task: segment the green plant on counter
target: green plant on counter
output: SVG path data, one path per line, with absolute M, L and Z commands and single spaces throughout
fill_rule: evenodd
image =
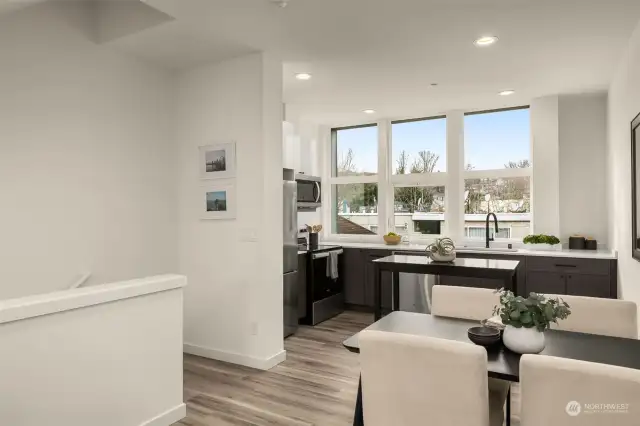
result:
M 538 234 L 536 235 L 529 235 L 523 238 L 523 243 L 528 244 L 547 244 L 553 245 L 561 243 L 557 237 L 543 234 Z
M 437 253 L 443 256 L 448 255 L 455 251 L 455 246 L 453 240 L 450 238 L 447 237 L 443 238 L 439 238 L 434 241 L 435 242 L 426 247 L 426 252 Z
M 493 315 L 499 315 L 504 325 L 510 325 L 517 328 L 531 328 L 536 327 L 538 331 L 542 332 L 550 328 L 550 324 L 566 318 L 571 314 L 570 307 L 566 302 L 559 298 L 547 298 L 544 294 L 531 293 L 527 299 L 520 296 L 516 296 L 511 292 L 502 288 L 496 291 L 500 296 L 500 304 L 494 307 Z
M 399 237 L 399 235 L 393 232 L 390 232 L 386 234 L 386 236 L 393 237 Z

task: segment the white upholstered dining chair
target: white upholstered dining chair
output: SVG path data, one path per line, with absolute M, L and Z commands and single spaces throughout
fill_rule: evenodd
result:
M 425 424 L 436 426 L 462 425 L 467 426 L 499 426 L 503 424 L 503 409 L 506 393 L 490 392 L 488 388 L 487 369 L 487 354 L 485 349 L 474 344 L 427 337 L 368 330 L 363 330 L 359 336 L 364 422 L 368 426 L 411 426 Z
M 552 324 L 552 329 L 578 332 L 617 337 L 638 339 L 638 317 L 637 306 L 634 302 L 622 300 L 564 295 L 550 295 L 546 297 L 560 298 L 570 305 L 571 313 L 567 319 L 560 320 L 558 324 Z
M 480 321 L 492 317 L 492 313 L 495 306 L 499 304 L 499 296 L 494 290 L 481 288 L 435 285 L 432 289 L 432 301 L 431 314 L 435 315 Z
M 637 426 L 640 422 L 640 370 L 541 355 L 523 355 L 520 360 L 521 426 L 601 426 L 605 425 L 626 426 Z M 600 407 L 596 404 L 617 404 L 609 407 Z M 618 412 L 602 412 L 608 409 L 612 409 Z

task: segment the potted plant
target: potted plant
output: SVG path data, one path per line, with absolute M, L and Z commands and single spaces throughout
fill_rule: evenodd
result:
M 524 237 L 523 241 L 526 249 L 535 250 L 557 250 L 561 248 L 560 240 L 556 236 L 541 234 L 535 235 L 529 235 Z
M 434 261 L 443 262 L 452 262 L 456 257 L 455 246 L 453 240 L 450 238 L 447 237 L 443 238 L 438 238 L 431 244 L 426 248 L 427 255 Z
M 545 348 L 544 331 L 550 328 L 550 324 L 567 318 L 571 313 L 569 304 L 558 298 L 548 298 L 542 294 L 531 293 L 527 299 L 520 296 L 516 296 L 510 291 L 500 289 L 496 291 L 500 296 L 500 304 L 494 308 L 494 315 L 499 315 L 505 327 L 503 334 L 503 342 L 508 349 L 521 354 L 541 352 Z

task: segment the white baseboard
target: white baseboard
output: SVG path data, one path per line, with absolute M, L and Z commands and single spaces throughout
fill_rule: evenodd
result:
M 262 359 L 249 356 L 200 346 L 186 343 L 182 346 L 185 353 L 222 361 L 241 365 L 263 370 L 268 370 L 274 367 L 286 359 L 286 351 L 284 350 L 266 359 Z
M 186 405 L 183 403 L 149 420 L 142 423 L 140 426 L 170 426 L 186 417 Z

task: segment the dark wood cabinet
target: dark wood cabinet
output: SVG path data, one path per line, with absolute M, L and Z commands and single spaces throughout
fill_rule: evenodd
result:
M 517 271 L 516 294 L 525 297 L 531 292 L 553 294 L 581 295 L 590 297 L 617 298 L 617 259 L 597 259 L 539 256 L 526 256 L 506 254 L 457 253 L 462 258 L 504 259 L 521 261 Z M 341 273 L 344 278 L 345 300 L 347 304 L 374 308 L 374 285 L 375 281 L 373 260 L 392 255 L 392 250 L 376 249 L 344 248 Z M 487 288 L 493 289 L 503 287 L 504 283 L 498 280 L 441 276 L 439 281 L 443 285 L 448 285 Z M 382 305 L 385 310 L 392 309 L 393 278 L 391 272 L 382 272 Z
M 358 248 L 343 248 L 343 254 L 341 260 L 344 287 L 345 301 L 346 304 L 366 306 L 365 287 L 365 265 L 363 251 Z
M 307 291 L 306 279 L 307 263 L 307 254 L 298 254 L 298 271 L 297 275 L 298 281 L 298 314 L 300 319 L 306 317 L 307 311 L 306 307 Z
M 611 298 L 611 285 L 609 276 L 596 275 L 576 274 L 571 274 L 566 275 L 566 294 L 592 297 Z
M 526 297 L 532 292 L 536 293 L 555 294 L 566 294 L 566 288 L 565 275 L 557 272 L 533 271 L 528 271 L 527 274 L 525 286 L 526 290 L 522 296 Z
M 580 296 L 610 298 L 617 298 L 617 260 L 539 256 L 528 256 L 526 264 L 527 271 L 525 284 L 526 292 L 523 296 L 533 292 L 539 293 L 576 295 Z

